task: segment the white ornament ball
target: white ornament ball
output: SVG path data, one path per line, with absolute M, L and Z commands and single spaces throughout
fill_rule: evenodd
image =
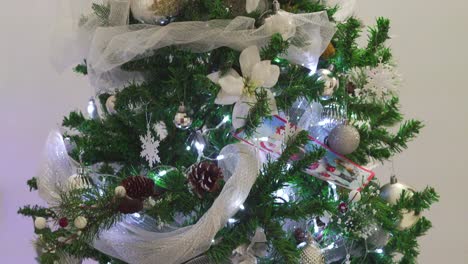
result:
M 108 113 L 111 114 L 115 114 L 116 112 L 115 107 L 116 97 L 115 95 L 110 95 L 106 101 L 105 105 Z
M 84 229 L 87 225 L 87 219 L 84 217 L 82 216 L 77 217 L 74 221 L 74 226 L 78 229 Z
M 126 197 L 126 189 L 122 186 L 117 186 L 114 191 L 115 196 L 121 198 Z
M 41 217 L 36 217 L 35 222 L 34 220 L 34 225 L 36 229 L 41 230 L 46 228 L 47 226 L 47 220 L 45 218 Z
M 329 133 L 327 141 L 328 146 L 334 151 L 340 154 L 345 155 L 351 154 L 353 152 L 358 148 L 360 141 L 360 135 L 358 130 L 354 126 L 348 125 L 338 125 Z
M 349 194 L 349 202 L 354 203 L 358 202 L 360 201 L 362 196 L 361 195 L 360 191 L 356 190 L 352 190 Z
M 70 176 L 67 181 L 67 186 L 68 190 L 84 189 L 91 188 L 92 184 L 89 179 L 89 178 L 80 174 L 75 174 L 71 176 Z
M 390 183 L 383 186 L 380 190 L 380 197 L 385 201 L 392 205 L 395 205 L 402 195 L 403 191 L 407 192 L 409 196 L 412 196 L 413 192 L 412 188 L 404 184 L 398 182 L 397 178 L 392 175 Z M 398 224 L 398 229 L 403 230 L 411 227 L 421 218 L 421 214 L 417 214 L 413 211 L 401 210 L 402 218 Z

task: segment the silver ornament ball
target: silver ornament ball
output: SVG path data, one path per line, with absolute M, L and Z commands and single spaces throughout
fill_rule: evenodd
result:
M 173 121 L 175 126 L 180 129 L 186 130 L 187 129 L 190 127 L 193 121 L 191 117 L 189 116 L 186 108 L 184 104 L 183 103 L 179 106 L 178 111 L 175 116 Z
M 116 112 L 115 107 L 116 97 L 115 95 L 110 95 L 106 101 L 105 105 L 108 113 L 111 114 L 115 114 Z
M 359 147 L 360 139 L 360 135 L 358 130 L 354 126 L 348 125 L 338 125 L 329 133 L 327 141 L 328 146 L 334 151 L 340 154 L 345 155 L 351 154 L 353 152 Z
M 403 191 L 407 192 L 410 197 L 412 196 L 414 192 L 412 188 L 404 184 L 398 182 L 396 176 L 392 176 L 390 182 L 381 187 L 380 192 L 380 197 L 385 201 L 392 205 L 395 205 L 402 195 Z M 402 218 L 397 225 L 398 229 L 403 230 L 411 227 L 421 218 L 421 214 L 417 214 L 413 211 L 403 210 L 401 212 Z

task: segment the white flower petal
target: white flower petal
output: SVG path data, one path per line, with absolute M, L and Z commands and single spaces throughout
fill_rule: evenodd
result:
M 219 82 L 219 80 L 221 76 L 221 71 L 216 71 L 218 72 L 214 72 L 208 75 L 207 74 L 207 78 L 213 82 L 213 83 L 218 84 Z
M 219 71 L 216 71 L 218 72 L 214 72 L 208 75 L 207 74 L 207 78 L 211 80 L 214 83 L 219 84 L 219 79 L 223 77 L 221 74 L 223 72 Z M 231 68 L 231 69 L 228 70 L 224 76 L 230 75 L 236 77 L 240 77 L 240 76 L 237 72 L 237 71 Z
M 222 105 L 229 105 L 233 104 L 239 100 L 241 96 L 226 94 L 222 89 L 218 94 L 216 99 L 215 100 L 215 104 Z
M 241 77 L 237 77 L 230 75 L 225 75 L 219 79 L 219 83 L 224 93 L 226 93 L 230 95 L 240 96 L 241 95 L 243 91 L 244 85 L 243 79 Z
M 271 65 L 271 62 L 267 60 L 258 63 L 253 66 L 251 80 L 257 85 L 261 87 L 272 88 L 277 82 L 280 74 L 280 70 L 278 66 L 276 65 Z
M 256 10 L 259 4 L 260 0 L 247 0 L 246 3 L 246 9 L 247 13 L 250 13 Z
M 234 106 L 232 116 L 232 123 L 234 128 L 237 129 L 243 127 L 246 123 L 246 118 L 251 108 L 255 103 L 256 102 L 256 98 L 255 97 L 243 96 Z
M 247 77 L 251 77 L 252 70 L 254 66 L 255 65 L 260 62 L 260 56 L 259 51 L 257 46 L 250 46 L 245 49 L 242 52 L 239 59 L 243 77 L 245 78 Z
M 270 111 L 270 115 L 278 115 L 278 109 L 276 103 L 275 97 L 273 93 L 268 89 L 266 89 L 267 93 L 267 99 L 268 97 Z

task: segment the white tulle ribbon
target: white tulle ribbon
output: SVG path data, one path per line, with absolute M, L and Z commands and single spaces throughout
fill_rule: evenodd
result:
M 73 173 L 73 167 L 68 156 L 63 138 L 60 132 L 54 129 L 49 135 L 47 139 L 41 168 L 36 178 L 37 182 L 38 192 L 41 198 L 51 205 L 54 206 L 58 205 L 61 199 L 60 195 L 65 189 L 68 179 Z
M 259 171 L 259 166 L 256 152 L 253 147 L 243 144 L 227 145 L 220 154 L 230 158 L 225 159 L 220 162 L 220 166 L 226 174 L 228 179 L 223 189 L 211 207 L 196 224 L 169 232 L 163 232 L 151 231 L 138 225 L 138 222 L 132 221 L 128 218 L 101 234 L 94 244 L 95 248 L 106 254 L 130 263 L 141 264 L 166 263 L 182 263 L 205 252 L 209 249 L 216 234 L 239 209 L 247 197 L 255 181 Z
M 96 93 L 111 92 L 120 89 L 131 81 L 142 81 L 141 76 L 119 70 L 119 66 L 129 61 L 151 55 L 154 51 L 164 47 L 174 45 L 189 49 L 195 52 L 206 52 L 224 46 L 240 51 L 252 45 L 262 47 L 268 44 L 273 34 L 280 33 L 285 37 L 289 37 L 292 43 L 285 57 L 292 63 L 303 65 L 315 71 L 318 59 L 329 43 L 336 30 L 334 24 L 329 21 L 326 12 L 295 14 L 282 11 L 266 21 L 265 25 L 255 29 L 255 19 L 246 17 L 237 17 L 232 20 L 222 20 L 179 22 L 172 23 L 166 26 L 148 25 L 124 25 L 128 19 L 130 5 L 127 0 L 117 0 L 103 1 L 109 3 L 111 13 L 108 25 L 102 25 L 97 17 L 89 11 L 92 0 L 87 0 L 85 4 L 73 9 L 77 4 L 72 0 L 65 0 L 60 4 L 67 5 L 74 13 L 89 14 L 84 21 L 81 16 L 69 16 L 69 12 L 63 12 L 68 15 L 56 24 L 58 28 L 53 46 L 57 55 L 54 60 L 56 65 L 63 68 L 87 58 L 89 76 L 91 83 L 96 89 Z M 68 34 L 66 38 L 60 38 L 64 33 Z
M 219 165 L 228 179 L 221 192 L 211 207 L 196 224 L 179 229 L 171 228 L 163 231 L 157 228 L 157 224 L 154 220 L 144 221 L 135 220 L 135 217 L 129 216 L 108 230 L 102 232 L 99 238 L 94 241 L 95 248 L 109 255 L 131 263 L 139 264 L 166 263 L 181 263 L 205 252 L 211 245 L 212 241 L 217 233 L 239 209 L 244 202 L 256 180 L 260 167 L 255 148 L 245 144 L 227 145 L 220 153 L 225 159 L 219 161 Z M 73 172 L 73 166 L 68 156 L 62 136 L 59 131 L 52 131 L 48 138 L 45 151 L 45 158 L 42 168 L 37 176 L 38 190 L 41 197 L 49 204 L 55 206 L 60 203 L 60 193 L 64 191 L 68 179 Z

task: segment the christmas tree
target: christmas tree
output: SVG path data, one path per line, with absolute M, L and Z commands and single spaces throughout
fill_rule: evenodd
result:
M 103 263 L 415 263 L 419 253 L 417 239 L 431 229 L 431 223 L 422 215 L 439 197 L 431 186 L 419 191 L 401 183 L 393 176 L 390 183 L 380 183 L 372 169 L 406 148 L 424 125 L 418 120 L 405 120 L 400 112 L 397 91 L 401 81 L 388 45 L 390 24 L 388 19 L 380 18 L 366 30 L 360 21 L 352 16 L 352 4 L 339 5 L 308 0 L 191 0 L 128 1 L 111 0 L 91 4 L 76 22 L 76 47 L 89 47 L 75 71 L 88 77 L 96 90 L 96 96 L 88 102 L 87 113 L 74 111 L 64 118 L 61 131 L 52 131 L 47 141 L 44 164 L 37 176 L 27 182 L 32 191 L 36 189 L 49 206 L 24 206 L 18 212 L 33 219 L 36 236 L 35 245 L 40 263 L 80 263 L 85 258 Z M 367 33 L 367 45 L 358 46 L 357 39 Z

